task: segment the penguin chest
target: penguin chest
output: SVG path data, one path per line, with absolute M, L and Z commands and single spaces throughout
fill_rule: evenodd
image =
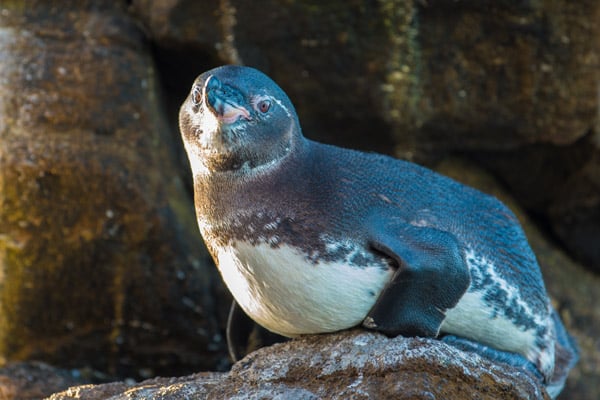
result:
M 360 324 L 373 305 L 387 281 L 391 278 L 391 270 L 380 265 L 354 266 L 342 259 L 335 261 L 322 261 L 310 259 L 299 249 L 290 245 L 280 244 L 275 247 L 267 243 L 252 244 L 247 242 L 239 241 L 217 249 L 215 256 L 219 270 L 226 284 L 237 302 L 247 314 L 264 327 L 278 334 L 289 336 L 337 331 Z

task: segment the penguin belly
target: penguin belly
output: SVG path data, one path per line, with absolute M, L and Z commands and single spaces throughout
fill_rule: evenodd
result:
M 301 335 L 336 331 L 352 327 L 360 324 L 374 304 L 384 286 L 390 279 L 393 272 L 383 260 L 379 264 L 363 266 L 354 266 L 342 259 L 335 261 L 310 258 L 299 249 L 285 244 L 272 245 L 268 243 L 252 244 L 241 240 L 217 249 L 217 264 L 223 279 L 239 305 L 247 314 L 262 326 L 275 333 L 289 337 Z

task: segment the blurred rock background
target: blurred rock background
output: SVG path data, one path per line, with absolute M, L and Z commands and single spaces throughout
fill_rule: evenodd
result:
M 600 111 L 600 4 L 596 0 L 494 1 L 489 0 L 349 1 L 140 0 L 26 1 L 1 0 L 0 5 L 0 366 L 0 397 L 13 380 L 16 361 L 41 361 L 75 372 L 79 381 L 178 375 L 229 368 L 222 332 L 229 299 L 198 235 L 191 197 L 191 178 L 177 127 L 177 111 L 197 74 L 220 64 L 239 63 L 259 68 L 279 83 L 295 104 L 307 138 L 343 146 L 381 152 L 419 162 L 495 194 L 507 201 L 523 220 L 547 280 L 547 286 L 558 310 L 581 346 L 582 357 L 561 398 L 600 399 Z

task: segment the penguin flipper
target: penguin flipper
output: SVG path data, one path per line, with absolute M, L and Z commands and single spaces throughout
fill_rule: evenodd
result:
M 446 310 L 455 306 L 466 291 L 470 284 L 470 273 L 463 256 L 462 248 L 454 235 L 434 228 L 413 226 L 409 224 L 395 224 L 389 228 L 374 235 L 369 243 L 372 248 L 393 260 L 399 266 L 392 278 L 384 288 L 379 297 L 363 322 L 363 326 L 393 336 L 397 335 L 435 337 L 439 334 L 440 327 L 445 317 Z

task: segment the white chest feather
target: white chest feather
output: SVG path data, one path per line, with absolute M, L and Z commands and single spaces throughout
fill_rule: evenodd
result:
M 266 243 L 254 245 L 243 242 L 238 242 L 219 249 L 217 256 L 219 269 L 225 282 L 239 304 L 247 314 L 269 330 L 287 336 L 295 336 L 303 334 L 330 332 L 347 328 L 360 324 L 373 305 L 387 281 L 391 278 L 391 271 L 387 271 L 380 266 L 366 267 L 350 266 L 343 262 L 311 263 L 303 254 L 293 247 L 282 245 L 275 248 Z

